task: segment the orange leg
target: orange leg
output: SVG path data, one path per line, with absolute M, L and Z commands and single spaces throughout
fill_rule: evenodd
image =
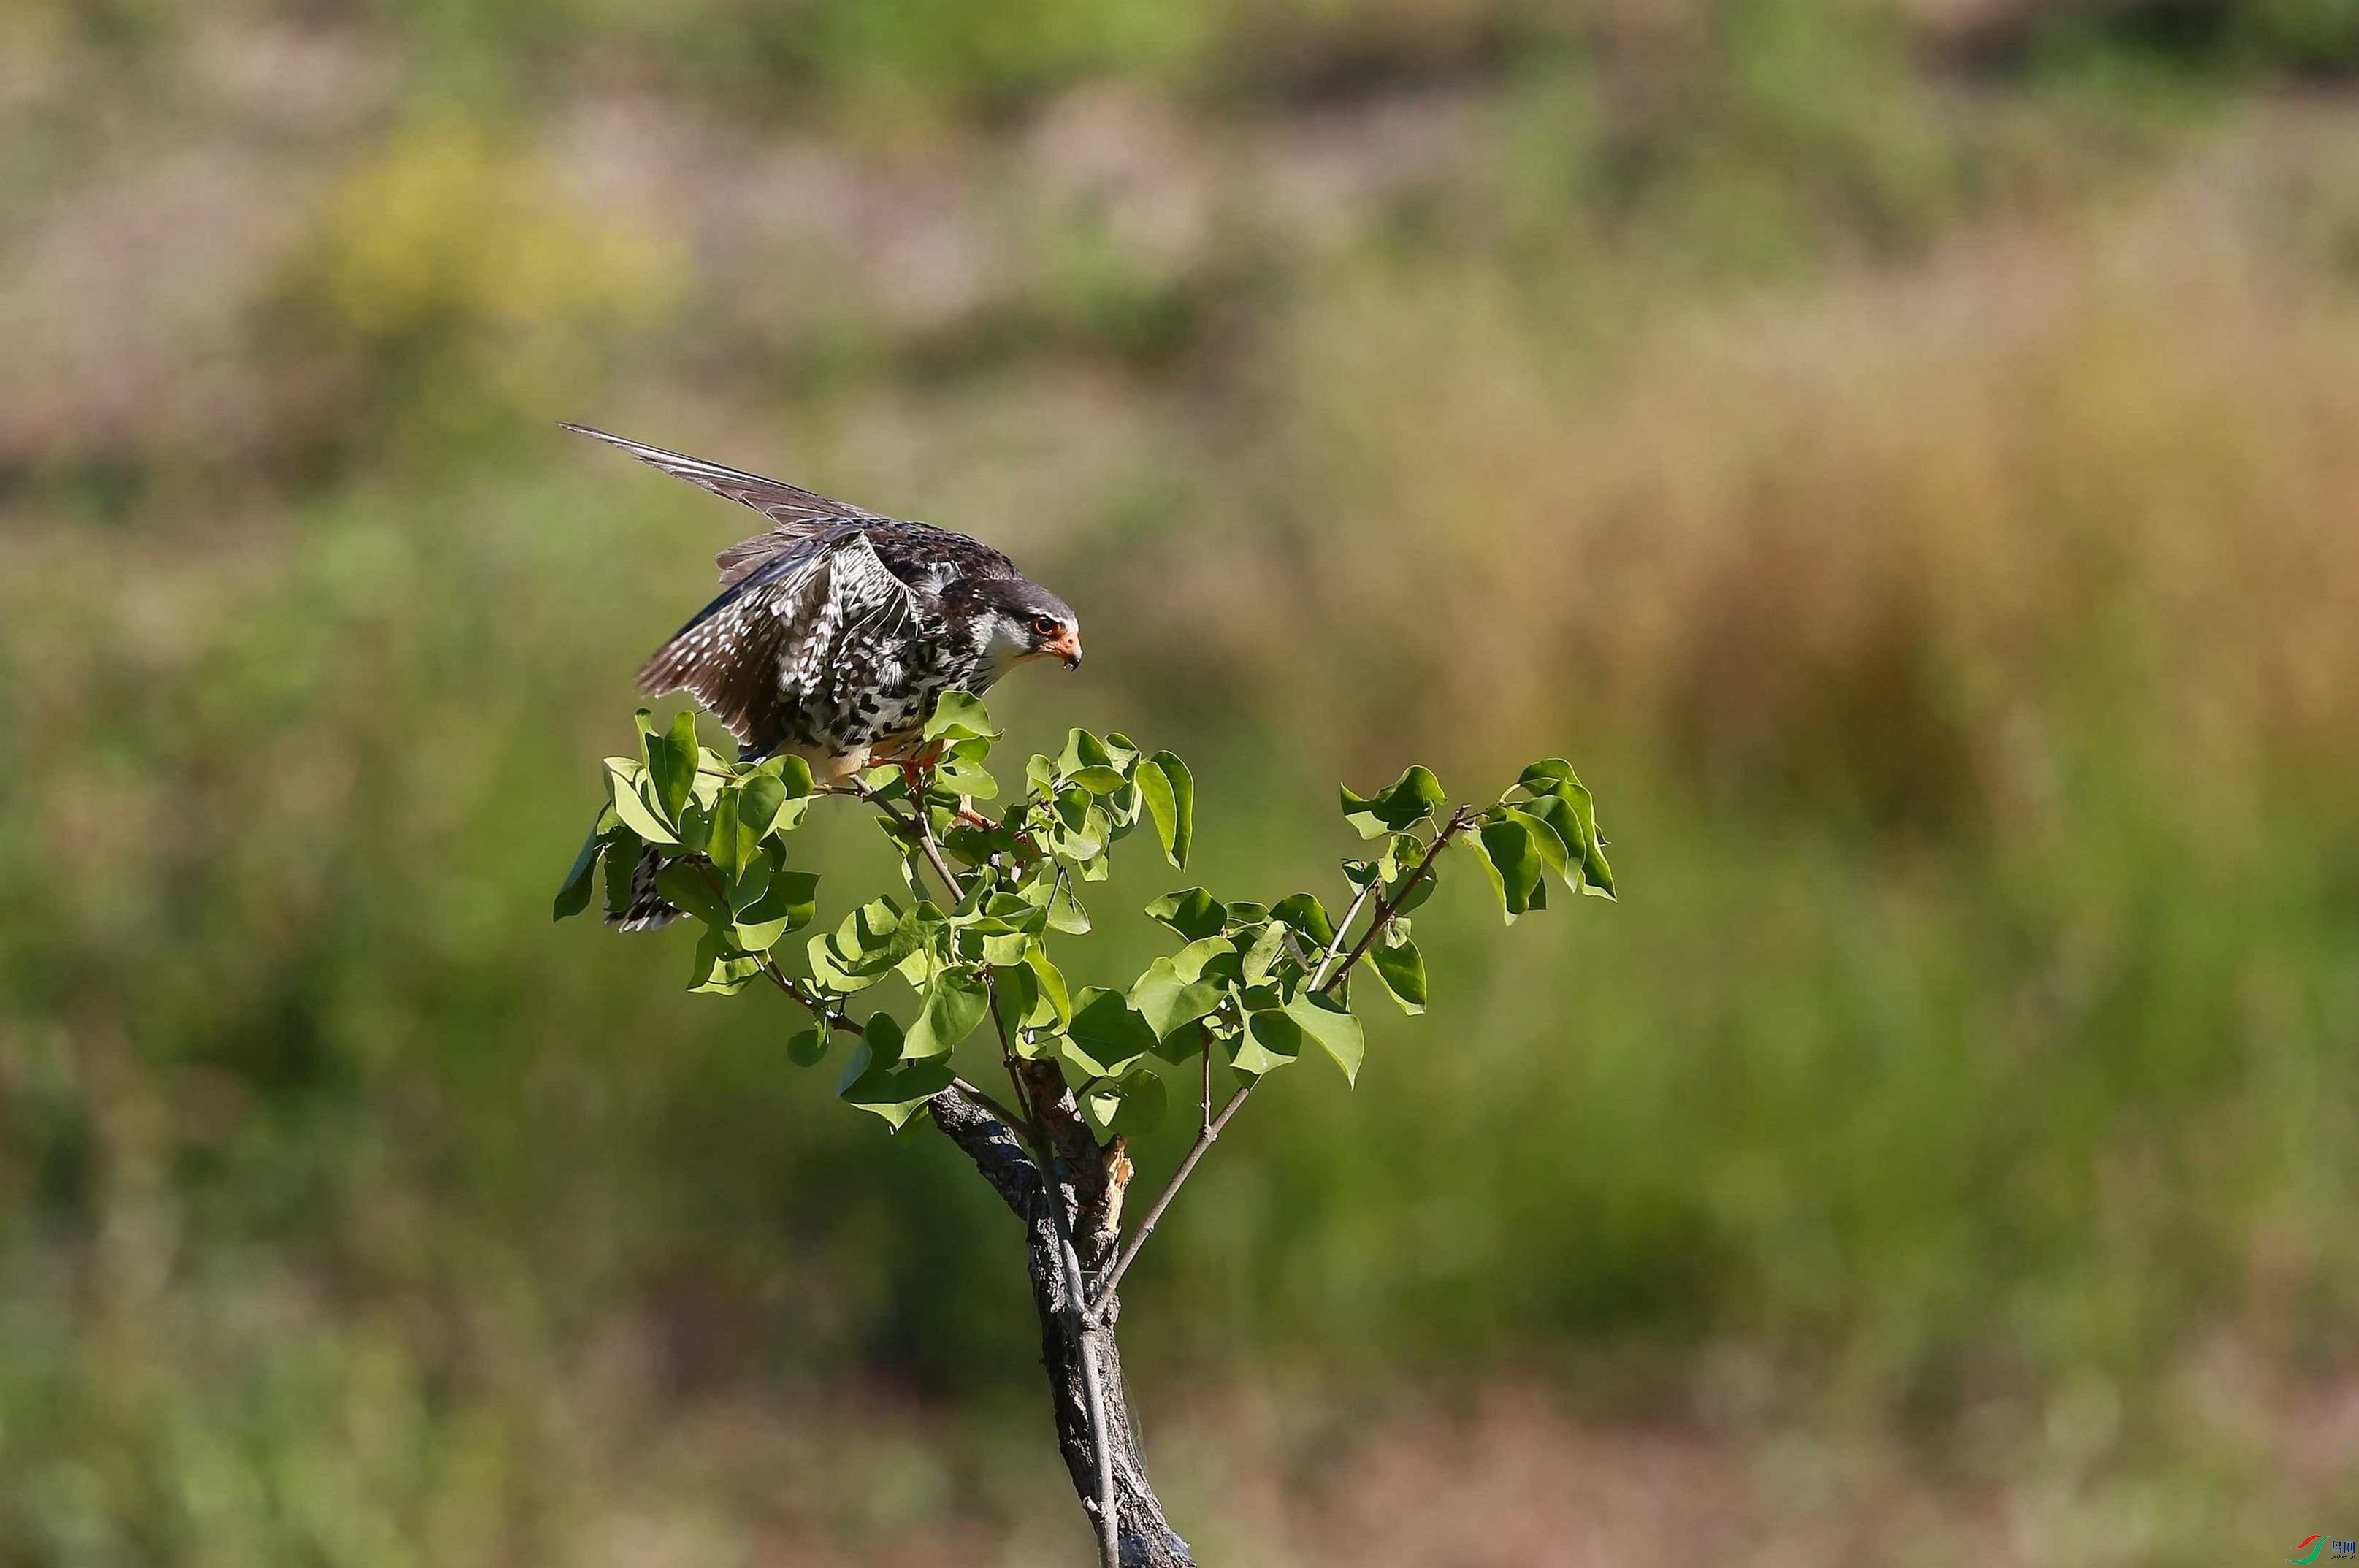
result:
M 924 774 L 938 763 L 942 750 L 942 744 L 938 741 L 921 746 L 897 759 L 908 792 L 914 799 L 921 793 Z

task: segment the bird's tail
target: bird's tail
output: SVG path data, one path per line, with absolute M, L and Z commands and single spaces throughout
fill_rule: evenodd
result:
M 645 845 L 634 868 L 628 906 L 621 915 L 607 914 L 607 922 L 627 932 L 660 929 L 680 917 L 682 911 L 664 899 L 656 885 L 658 873 L 677 857 L 665 855 L 654 845 Z

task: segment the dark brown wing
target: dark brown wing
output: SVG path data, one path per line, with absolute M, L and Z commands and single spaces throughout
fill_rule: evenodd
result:
M 865 529 L 882 562 L 894 575 L 922 592 L 939 594 L 951 583 L 962 580 L 1012 579 L 1021 575 L 1011 561 L 1003 553 L 966 535 L 930 525 L 896 519 Z
M 848 633 L 874 641 L 909 634 L 922 611 L 909 586 L 886 569 L 860 523 L 841 520 L 793 541 L 746 567 L 730 585 L 648 660 L 639 673 L 640 688 L 652 696 L 680 688 L 691 691 L 755 755 L 766 755 L 785 742 L 808 738 L 790 733 L 792 715 L 824 673 Z
M 778 526 L 778 530 L 806 533 L 815 524 L 828 524 L 840 518 L 875 518 L 875 512 L 774 479 L 718 464 L 609 434 L 583 424 L 567 424 L 563 429 L 609 443 L 680 480 L 747 506 Z M 722 551 L 722 569 L 734 565 L 727 551 Z

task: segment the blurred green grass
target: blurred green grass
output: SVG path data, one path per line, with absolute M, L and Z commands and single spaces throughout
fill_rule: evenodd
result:
M 776 1008 L 684 996 L 685 951 L 548 925 L 545 902 L 629 715 L 628 670 L 708 588 L 704 556 L 740 528 L 719 504 L 565 443 L 549 421 L 577 417 L 987 535 L 1083 607 L 1091 664 L 999 698 L 1020 746 L 1081 722 L 1180 749 L 1201 784 L 1199 876 L 1238 896 L 1319 885 L 1345 847 L 1328 802 L 1420 757 L 1464 790 L 1535 751 L 1565 750 L 1599 793 L 1625 899 L 1495 936 L 1468 886 L 1419 917 L 1437 1005 L 1415 1029 L 1380 1019 L 1358 1093 L 1313 1070 L 1273 1082 L 1139 1266 L 1125 1327 L 1146 1408 L 1187 1407 L 1166 1454 L 1180 1515 L 1242 1559 L 1322 1561 L 1301 1501 L 1354 1434 L 1436 1388 L 1535 1381 L 1587 1420 L 1690 1425 L 1774 1477 L 1899 1442 L 1923 1473 L 1875 1496 L 1954 1499 L 1918 1552 L 1963 1561 L 1995 1511 L 2025 1562 L 2217 1563 L 2349 1497 L 2357 1090 L 2359 599 L 2359 176 L 2342 87 L 2359 21 L 2345 4 L 2020 5 L 1348 3 L 1306 9 L 916 6 L 26 6 L 12 16 L 0 145 L 0 681 L 13 695 L 0 829 L 0 1560 L 46 1563 L 832 1561 L 949 1530 L 970 1557 L 1069 1554 L 1005 1225 L 929 1133 L 891 1143 L 784 1063 Z M 1116 916 L 1163 887 L 1140 872 L 1097 898 L 1109 970 L 1147 950 Z M 862 834 L 825 847 L 839 892 L 884 866 Z M 1219 1394 L 1259 1384 L 1299 1405 L 1290 1426 Z M 1888 1542 L 1840 1535 L 1821 1558 L 1892 1562 Z

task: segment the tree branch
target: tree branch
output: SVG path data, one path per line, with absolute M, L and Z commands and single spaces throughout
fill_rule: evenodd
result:
M 1037 1210 L 1042 1190 L 1040 1174 L 1003 1108 L 961 1080 L 934 1096 L 928 1108 L 937 1126 L 973 1161 L 979 1171 L 1019 1219 L 1028 1219 Z
M 1469 825 L 1474 814 L 1471 808 L 1461 806 L 1435 835 L 1419 862 L 1395 892 L 1381 904 L 1363 935 L 1343 960 L 1321 981 L 1313 983 L 1313 992 L 1324 992 L 1343 978 L 1390 923 L 1411 890 L 1424 878 L 1437 855 L 1449 841 Z
M 936 873 L 942 880 L 954 904 L 962 900 L 966 891 L 964 884 L 951 869 L 932 831 L 928 809 L 921 800 L 916 802 L 915 822 L 919 838 L 927 857 Z
M 906 817 L 876 791 L 863 785 L 858 789 L 861 798 L 869 801 L 905 834 L 917 842 L 940 881 L 952 905 L 958 903 L 964 896 L 964 886 L 950 866 L 930 828 L 929 812 L 921 795 L 912 799 L 913 812 Z
M 857 1036 L 864 1035 L 864 1027 L 840 1010 L 840 1006 L 827 1002 L 783 974 L 767 953 L 754 953 L 759 972 L 784 994 L 811 1011 L 823 1031 L 833 1029 Z M 1003 1104 L 979 1087 L 961 1079 L 954 1079 L 951 1089 L 970 1097 L 974 1104 L 1005 1124 L 1011 1133 L 1023 1125 Z M 717 897 L 725 897 L 710 865 L 699 867 Z
M 1217 1115 L 1209 1117 L 1180 1165 L 1141 1220 L 1140 1225 L 1101 1284 L 1092 1305 L 1092 1312 L 1103 1312 L 1147 1239 L 1190 1175 L 1253 1090 L 1256 1080 L 1239 1085 Z
M 1091 1342 L 1097 1330 L 1090 1310 L 1086 1280 L 1072 1236 L 1062 1182 L 1057 1178 L 1057 1153 L 1050 1144 L 1037 1096 L 1027 1094 L 1037 1168 L 1040 1174 L 1039 1193 L 1046 1200 L 1055 1230 L 1062 1275 L 1060 1305 L 1080 1344 L 1080 1356 L 1097 1492 L 1095 1519 L 1101 1568 L 1119 1568 L 1120 1553 L 1111 1444 L 1101 1372 Z M 1004 1016 L 996 1004 L 995 983 L 986 980 L 987 1003 L 1012 1075 L 1016 1059 Z
M 1201 1018 L 1198 1024 L 1202 1051 L 1200 1105 L 1200 1135 L 1211 1133 L 1213 1115 L 1212 1102 L 1213 1073 L 1213 1044 L 1209 1029 Z
M 1381 902 L 1362 936 L 1339 964 L 1335 958 L 1352 921 L 1377 882 L 1373 877 L 1357 893 L 1308 987 L 1314 995 L 1327 991 L 1344 977 L 1393 920 L 1411 890 L 1427 876 L 1435 858 L 1451 839 L 1463 831 L 1474 816 L 1471 808 L 1461 806 L 1437 832 L 1419 860 L 1391 895 Z M 1160 1192 L 1100 1285 L 1092 1305 L 1092 1312 L 1103 1312 L 1157 1225 L 1201 1160 L 1260 1080 L 1251 1078 L 1239 1085 L 1216 1116 L 1209 1117 L 1176 1171 Z M 1209 1106 L 1212 1040 L 1206 1038 L 1205 1103 Z

